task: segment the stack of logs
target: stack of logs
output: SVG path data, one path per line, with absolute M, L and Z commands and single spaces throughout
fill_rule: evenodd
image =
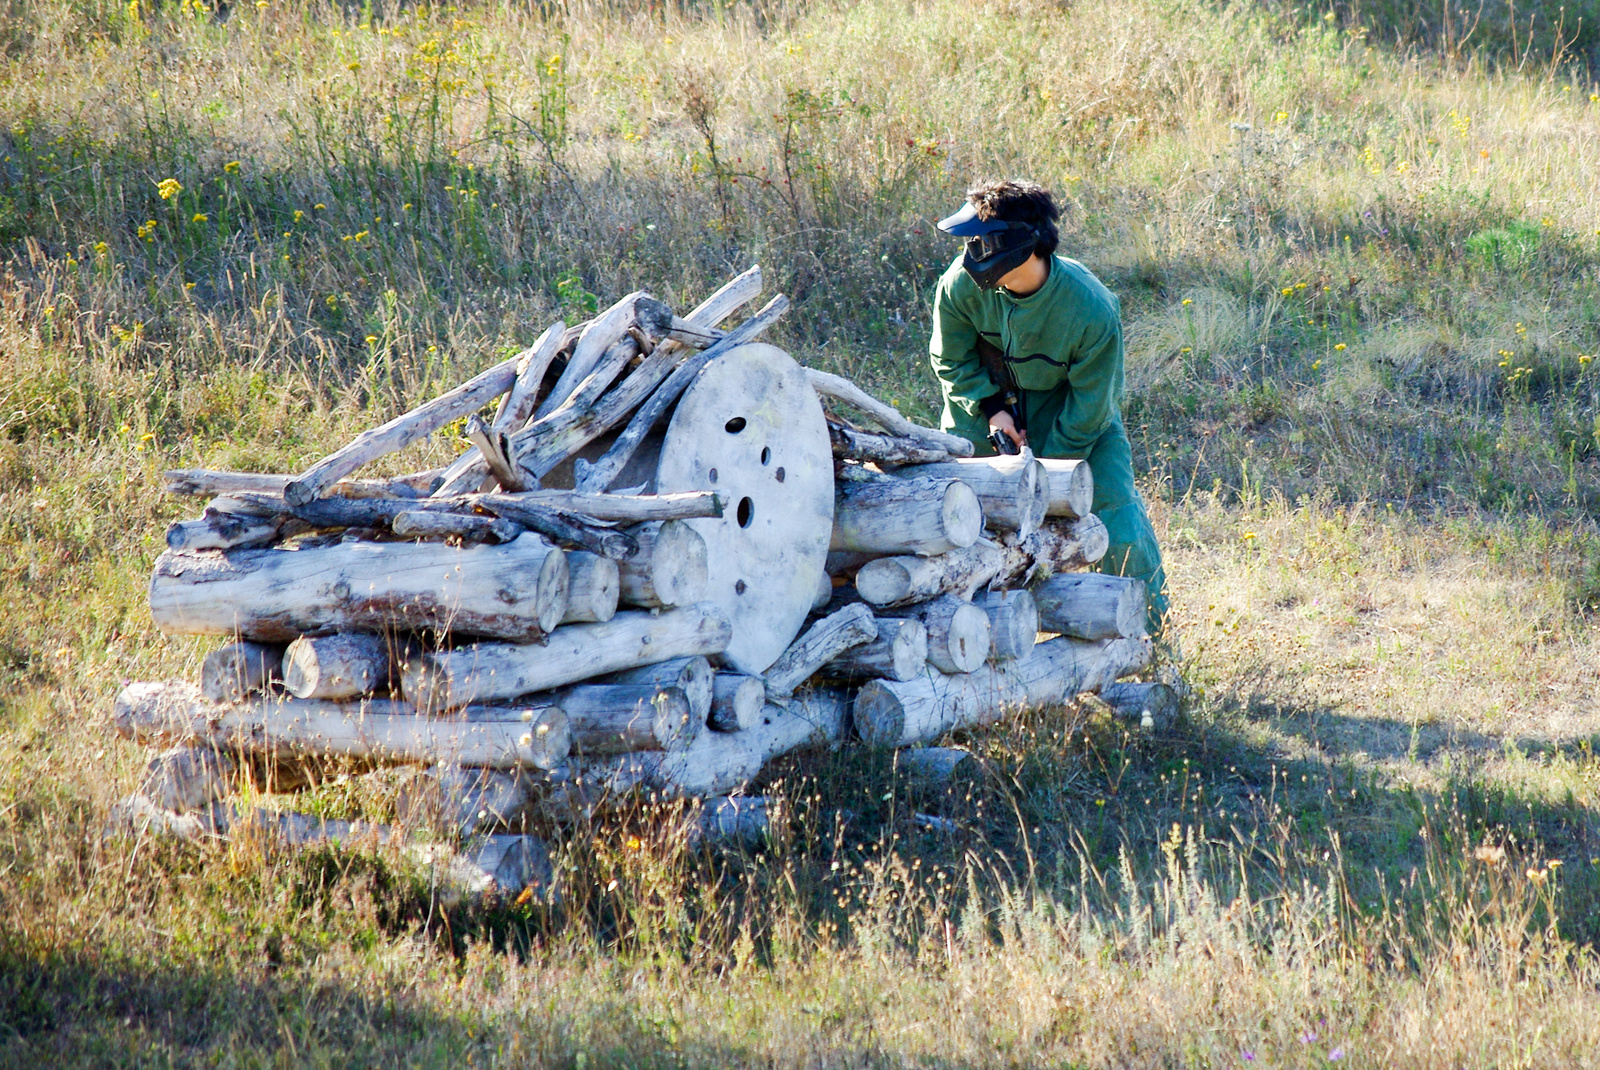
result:
M 419 767 L 400 792 L 401 817 L 476 838 L 466 859 L 450 857 L 470 887 L 513 891 L 550 880 L 538 840 L 516 833 L 531 820 L 564 821 L 637 794 L 704 799 L 701 835 L 746 835 L 766 818 L 763 800 L 734 797 L 775 757 L 800 747 L 850 740 L 901 748 L 1092 690 L 1147 720 L 1171 714 L 1170 691 L 1114 682 L 1149 662 L 1142 584 L 1086 571 L 1107 549 L 1085 463 L 1020 457 L 976 458 L 966 440 L 915 425 L 844 379 L 804 368 L 757 339 L 788 307 L 781 295 L 728 331 L 720 324 L 760 293 L 760 270 L 751 268 L 683 317 L 642 291 L 573 328 L 556 322 L 526 351 L 414 410 L 364 434 L 298 476 L 202 471 L 168 472 L 169 492 L 210 498 L 202 518 L 173 524 L 150 585 L 150 612 L 163 632 L 227 637 L 203 662 L 199 683 L 130 684 L 115 703 L 119 733 L 172 747 L 150 762 L 139 792 L 119 805 L 119 821 L 195 835 L 266 823 L 293 841 L 364 830 L 226 802 L 243 776 L 279 792 L 314 783 L 325 760 Z M 463 420 L 469 448 L 447 467 L 388 479 L 353 479 L 357 469 Z M 823 404 L 867 417 L 875 431 L 823 411 Z

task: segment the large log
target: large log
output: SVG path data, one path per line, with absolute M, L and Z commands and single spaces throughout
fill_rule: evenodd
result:
M 756 847 L 768 838 L 772 824 L 782 812 L 776 801 L 763 796 L 723 796 L 707 799 L 687 831 L 686 844 L 691 850 L 703 847 L 724 846 Z
M 224 554 L 163 554 L 157 563 L 149 590 L 150 613 L 158 628 L 170 634 L 236 635 L 259 641 L 287 641 L 309 632 L 378 630 L 393 627 L 447 631 L 455 634 L 532 641 L 549 633 L 565 614 L 569 576 L 564 554 L 530 533 L 502 546 L 452 547 L 434 543 L 391 543 L 351 542 L 311 549 L 234 551 Z
M 534 806 L 535 794 L 527 777 L 515 772 L 446 764 L 419 770 L 400 784 L 395 801 L 397 823 L 408 829 L 422 830 L 449 837 L 466 837 L 496 829 L 521 827 Z
M 575 551 L 567 554 L 570 576 L 567 611 L 561 620 L 562 624 L 605 622 L 611 620 L 617 611 L 620 588 L 619 568 L 614 560 L 584 551 Z
M 241 514 L 209 506 L 200 519 L 175 522 L 168 527 L 165 536 L 168 548 L 175 550 L 223 550 L 268 545 L 276 539 L 287 518 L 282 516 L 264 517 Z
M 862 565 L 855 574 L 855 587 L 864 600 L 876 606 L 895 607 L 916 604 L 951 592 L 967 599 L 1000 574 L 1005 564 L 1005 554 L 991 542 L 984 540 L 967 547 L 931 557 L 903 556 L 880 558 Z
M 841 481 L 836 483 L 836 503 L 830 551 L 932 555 L 972 545 L 981 534 L 985 516 L 977 495 L 968 484 L 956 479 L 930 479 L 900 480 L 885 478 L 869 481 Z
M 235 701 L 253 693 L 268 690 L 280 677 L 285 646 L 278 644 L 238 641 L 208 653 L 201 666 L 201 691 L 213 701 Z
M 1069 524 L 1051 523 L 1020 540 L 1014 533 L 1003 533 L 999 541 L 1004 559 L 997 578 L 1005 585 L 1015 587 L 1030 587 L 1055 574 L 1085 569 L 1103 557 L 1109 545 L 1109 537 L 1103 522 L 1091 515 Z
M 882 677 L 898 680 L 909 679 L 925 671 L 928 663 L 928 633 L 921 621 L 913 619 L 882 618 L 877 620 L 878 637 L 874 640 L 844 652 L 827 663 L 822 670 L 826 676 L 842 679 L 866 679 Z
M 894 435 L 923 443 L 932 448 L 940 449 L 956 457 L 971 457 L 975 450 L 971 442 L 958 436 L 916 425 L 904 417 L 894 408 L 872 397 L 846 378 L 808 368 L 808 378 L 819 395 L 833 398 L 853 407 L 869 416 Z
M 836 458 L 891 465 L 932 463 L 951 459 L 951 454 L 946 449 L 931 447 L 916 439 L 873 434 L 844 426 L 830 419 L 829 430 L 833 453 Z
M 764 675 L 769 700 L 785 698 L 827 663 L 844 652 L 876 638 L 878 634 L 877 625 L 870 608 L 857 602 L 816 622 L 781 654 Z
M 716 674 L 713 683 L 713 696 L 707 724 L 712 730 L 727 732 L 742 731 L 758 723 L 766 700 L 766 690 L 762 679 L 741 674 L 724 672 Z
M 1148 640 L 1122 639 L 1095 642 L 1058 638 L 1042 643 L 1030 659 L 994 662 L 966 675 L 925 674 L 910 681 L 876 680 L 863 685 L 857 695 L 853 715 L 857 733 L 868 743 L 898 747 L 932 739 L 956 729 L 991 723 L 1011 713 L 1057 705 L 1078 692 L 1102 688 L 1148 664 L 1151 648 Z
M 701 535 L 688 525 L 677 520 L 639 525 L 627 530 L 640 549 L 634 556 L 619 562 L 620 602 L 645 609 L 690 604 L 704 597 L 708 581 L 707 545 Z
M 319 637 L 301 637 L 290 644 L 283 658 L 284 687 L 292 696 L 304 699 L 342 700 L 389 691 L 397 679 L 399 669 L 411 652 L 406 644 L 386 635 L 366 633 L 346 633 Z
M 497 768 L 554 768 L 564 763 L 570 750 L 570 734 L 565 714 L 556 706 L 469 708 L 450 718 L 420 717 L 405 703 L 384 699 L 344 703 L 286 698 L 255 697 L 238 703 L 217 705 L 186 682 L 132 683 L 118 695 L 112 716 L 118 734 L 140 740 L 173 744 L 197 742 L 236 752 L 282 758 L 308 756 L 359 758 L 377 763 L 442 762 Z
M 244 492 L 281 496 L 286 486 L 295 480 L 295 475 L 284 473 L 251 473 L 197 469 L 176 469 L 163 472 L 165 494 L 210 497 Z M 423 498 L 427 496 L 441 477 L 441 470 L 430 470 L 410 475 L 386 479 L 339 481 L 327 489 L 328 495 L 352 498 L 393 497 Z
M 452 650 L 424 654 L 411 662 L 403 675 L 403 694 L 420 709 L 435 710 L 485 701 L 508 700 L 534 692 L 551 690 L 601 674 L 680 657 L 720 653 L 731 639 L 731 626 L 725 614 L 712 603 L 703 602 L 654 615 L 643 612 L 619 613 L 608 623 L 568 625 L 555 630 L 545 644 L 480 643 Z
M 315 465 L 283 488 L 284 499 L 291 505 L 301 505 L 324 495 L 330 486 L 369 462 L 421 440 L 447 424 L 473 412 L 511 388 L 516 378 L 518 358 L 512 358 L 498 364 L 458 387 L 376 428 L 365 431 L 344 447 Z
M 928 465 L 908 465 L 894 470 L 896 477 L 917 478 L 960 479 L 972 488 L 981 503 L 986 524 L 997 531 L 1017 531 L 1023 538 L 1039 528 L 1044 519 L 1049 500 L 1049 476 L 1029 449 L 1017 455 L 959 459 Z
M 1128 682 L 1108 685 L 1099 692 L 1100 699 L 1106 703 L 1118 717 L 1144 728 L 1160 731 L 1170 728 L 1179 716 L 1181 701 L 1177 691 L 1168 684 L 1157 682 Z
M 1090 515 L 1094 489 L 1093 476 L 1086 461 L 1051 458 L 1037 458 L 1048 476 L 1047 516 L 1069 519 L 1077 519 Z
M 1033 589 L 1038 608 L 1040 628 L 1084 640 L 1139 637 L 1145 634 L 1147 607 L 1147 592 L 1144 582 L 1135 578 L 1095 573 L 1054 575 Z
M 928 662 L 944 673 L 970 673 L 981 667 L 988 658 L 992 643 L 989 617 L 983 610 L 971 603 L 951 595 L 946 595 L 932 601 L 913 606 L 880 611 L 885 615 L 903 617 L 921 621 L 927 632 Z
M 584 684 L 561 691 L 557 701 L 568 715 L 574 752 L 586 755 L 611 754 L 645 750 L 676 751 L 688 747 L 699 734 L 705 717 L 695 715 L 682 688 L 645 683 L 641 684 Z
M 974 602 L 990 617 L 992 643 L 991 652 L 994 657 L 1002 659 L 1024 659 L 1031 656 L 1036 644 L 1039 630 L 1039 614 L 1034 597 L 1026 588 L 1004 591 L 990 591 L 982 593 Z
M 681 689 L 689 700 L 691 710 L 696 718 L 703 723 L 707 721 L 712 708 L 715 671 L 706 657 L 699 656 L 674 659 L 606 675 L 599 682 L 617 684 L 646 684 L 658 687 L 675 687 Z

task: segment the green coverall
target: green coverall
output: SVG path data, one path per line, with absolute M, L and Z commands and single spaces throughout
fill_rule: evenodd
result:
M 1054 256 L 1046 283 L 1033 294 L 1017 298 L 1003 289 L 983 290 L 963 271 L 959 256 L 940 279 L 934 300 L 930 358 L 945 400 L 940 426 L 975 443 L 980 453 L 990 453 L 988 414 L 998 410 L 999 389 L 982 366 L 976 347 L 980 335 L 1004 353 L 1018 387 L 1030 447 L 1040 457 L 1086 459 L 1094 478 L 1093 512 L 1106 524 L 1110 545 L 1099 570 L 1144 579 L 1149 595 L 1151 635 L 1157 635 L 1167 607 L 1159 546 L 1133 476 L 1131 448 L 1119 411 L 1124 388 L 1124 356 L 1119 301 L 1085 266 L 1069 258 Z

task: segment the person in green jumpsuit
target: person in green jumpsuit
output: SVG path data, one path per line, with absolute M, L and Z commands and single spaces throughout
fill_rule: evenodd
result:
M 1018 447 L 1030 446 L 1037 456 L 1086 460 L 1094 477 L 1093 512 L 1105 523 L 1111 544 L 1098 569 L 1143 580 L 1149 593 L 1150 634 L 1159 635 L 1167 609 L 1160 549 L 1133 474 L 1131 448 L 1119 409 L 1124 390 L 1124 356 L 1119 300 L 1081 263 L 1057 254 L 1059 212 L 1049 191 L 1027 181 L 995 181 L 971 189 L 964 208 L 938 224 L 941 231 L 969 239 L 964 253 L 941 276 L 934 299 L 930 356 L 943 393 L 942 427 L 973 442 L 980 453 L 992 454 L 991 435 L 998 431 Z

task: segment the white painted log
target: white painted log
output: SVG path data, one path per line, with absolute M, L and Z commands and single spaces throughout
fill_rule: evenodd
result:
M 290 644 L 283 658 L 284 687 L 292 696 L 303 699 L 344 700 L 388 691 L 397 680 L 399 668 L 410 655 L 409 645 L 390 636 L 368 633 L 344 633 L 317 637 L 302 637 Z
M 149 761 L 139 783 L 139 792 L 157 807 L 180 814 L 200 810 L 226 798 L 231 793 L 235 764 L 230 757 L 211 748 L 182 745 L 167 750 Z
M 1053 575 L 1033 589 L 1042 630 L 1088 640 L 1141 636 L 1145 634 L 1147 610 L 1147 591 L 1144 582 L 1134 578 L 1095 573 Z
M 562 624 L 605 622 L 611 620 L 617 611 L 620 588 L 620 575 L 617 561 L 584 551 L 572 551 L 567 554 L 570 577 L 567 608 Z
M 960 479 L 971 487 L 980 501 L 987 526 L 997 531 L 1015 531 L 1024 537 L 1037 530 L 1044 520 L 1049 500 L 1049 476 L 1029 449 L 1017 455 L 961 458 L 929 465 L 910 465 L 895 469 L 895 477 L 918 478 Z
M 534 793 L 528 779 L 516 772 L 451 765 L 441 765 L 418 771 L 400 785 L 395 801 L 397 822 L 408 829 L 428 830 L 444 836 L 470 836 L 492 830 L 519 827 L 534 808 Z
M 846 607 L 816 622 L 803 634 L 774 662 L 765 675 L 765 684 L 769 700 L 785 698 L 827 663 L 846 651 L 877 638 L 878 627 L 871 611 L 866 605 L 858 603 Z
M 713 846 L 722 847 L 737 846 L 747 848 L 757 847 L 768 838 L 772 826 L 779 813 L 777 802 L 764 796 L 721 796 L 706 800 L 688 830 L 687 843 L 691 849 Z
M 437 511 L 411 511 L 397 514 L 391 522 L 391 530 L 397 535 L 408 538 L 453 537 L 466 541 L 499 544 L 511 542 L 525 530 L 520 524 L 498 517 Z
M 833 453 L 836 458 L 890 465 L 933 463 L 951 459 L 952 455 L 947 450 L 930 446 L 916 439 L 873 434 L 845 427 L 830 420 L 829 429 Z
M 1005 563 L 1005 554 L 994 543 L 984 540 L 967 547 L 931 557 L 901 555 L 873 560 L 861 566 L 855 576 L 855 587 L 864 600 L 876 606 L 893 607 L 916 604 L 951 592 L 967 599 L 999 575 Z
M 257 493 L 281 496 L 285 487 L 297 477 L 287 473 L 251 473 L 198 469 L 180 469 L 163 471 L 164 492 L 177 495 L 209 497 L 239 493 Z M 427 496 L 441 479 L 443 470 L 430 470 L 388 479 L 342 480 L 327 488 L 328 495 L 355 499 L 378 497 L 422 498 Z
M 229 644 L 208 654 L 201 666 L 201 691 L 212 701 L 234 701 L 253 693 L 268 690 L 281 676 L 281 668 L 285 647 L 281 644 L 242 641 Z
M 325 495 L 328 488 L 367 463 L 421 440 L 447 424 L 473 412 L 511 388 L 516 378 L 518 359 L 512 358 L 498 364 L 458 387 L 379 427 L 363 432 L 349 444 L 313 466 L 283 488 L 283 496 L 290 505 L 300 505 Z
M 847 651 L 830 661 L 823 669 L 824 675 L 841 679 L 866 679 L 882 677 L 898 680 L 910 679 L 925 671 L 928 663 L 928 635 L 926 627 L 919 620 L 888 618 L 877 619 L 878 636 L 875 640 Z
M 716 731 L 729 732 L 742 731 L 759 722 L 766 699 L 766 687 L 760 678 L 734 673 L 717 673 L 714 678 L 712 703 L 708 717 L 708 726 Z
M 706 543 L 699 533 L 682 521 L 665 521 L 638 525 L 626 530 L 640 548 L 635 555 L 619 562 L 620 603 L 631 606 L 653 608 L 692 604 L 704 597 L 708 581 L 708 556 Z
M 1054 458 L 1037 458 L 1048 476 L 1047 516 L 1068 519 L 1077 519 L 1090 515 L 1094 489 L 1093 476 L 1086 461 Z
M 897 436 L 908 438 L 945 451 L 955 457 L 971 457 L 974 452 L 973 443 L 961 437 L 914 424 L 892 407 L 872 397 L 846 378 L 808 368 L 808 378 L 819 395 L 831 397 L 855 408 L 869 416 L 886 430 Z
M 1006 591 L 989 591 L 980 593 L 974 602 L 990 617 L 992 642 L 991 655 L 1001 659 L 1024 659 L 1031 656 L 1036 644 L 1039 630 L 1039 614 L 1034 597 L 1026 588 Z
M 391 627 L 448 631 L 458 634 L 531 641 L 549 633 L 565 614 L 569 576 L 564 554 L 530 533 L 502 546 L 449 546 L 444 544 L 351 542 L 311 549 L 234 551 L 223 555 L 164 553 L 157 563 L 149 591 L 151 615 L 158 628 L 168 633 L 237 635 L 260 641 L 290 640 L 306 632 L 375 630 Z
M 627 337 L 627 329 L 634 322 L 635 308 L 641 300 L 650 297 L 643 291 L 636 291 L 627 295 L 592 319 L 584 329 L 563 371 L 547 396 L 536 408 L 535 419 L 543 417 L 561 407 L 585 380 L 603 364 L 608 350 Z
M 841 481 L 836 484 L 835 512 L 830 551 L 855 551 L 880 554 L 909 554 L 932 555 L 972 545 L 981 534 L 985 516 L 977 495 L 969 485 L 957 479 L 882 479 L 871 481 Z
M 926 780 L 936 783 L 946 783 L 964 775 L 970 775 L 976 770 L 977 762 L 969 751 L 961 748 L 945 747 L 917 747 L 902 750 L 899 755 L 899 761 L 903 767 Z
M 997 578 L 1009 587 L 1031 587 L 1052 575 L 1085 569 L 1103 557 L 1109 545 L 1109 537 L 1102 520 L 1092 515 L 1069 523 L 1052 522 L 1021 540 L 1013 533 L 1002 533 L 999 542 L 1004 558 Z
M 879 611 L 885 615 L 916 619 L 924 625 L 927 634 L 928 662 L 943 673 L 970 673 L 981 667 L 988 658 L 992 642 L 989 618 L 984 611 L 971 603 L 951 595 L 946 595 L 932 601 L 912 606 Z
M 1013 713 L 1057 705 L 1081 691 L 1099 689 L 1148 665 L 1151 649 L 1148 639 L 1121 639 L 1092 642 L 1057 637 L 1042 644 L 1029 660 L 993 662 L 968 675 L 929 673 L 910 681 L 876 680 L 863 685 L 857 695 L 853 715 L 857 733 L 868 743 L 898 747 L 933 739 L 955 729 L 991 723 Z
M 359 758 L 379 763 L 442 762 L 497 768 L 553 768 L 565 761 L 570 749 L 570 732 L 565 714 L 557 706 L 471 707 L 449 718 L 418 716 L 407 703 L 383 699 L 344 703 L 258 696 L 233 704 L 216 705 L 186 682 L 129 684 L 118 696 L 113 710 L 115 728 L 121 735 L 145 741 L 172 743 L 204 742 L 212 747 L 271 757 L 317 756 Z
M 694 716 L 703 723 L 707 721 L 713 704 L 713 684 L 716 673 L 708 659 L 702 656 L 678 658 L 606 675 L 594 682 L 618 684 L 647 684 L 659 687 L 675 687 L 684 691 Z
M 1108 685 L 1099 692 L 1099 698 L 1111 708 L 1115 715 L 1142 728 L 1162 731 L 1170 728 L 1179 716 L 1181 704 L 1177 691 L 1169 685 L 1158 682 L 1128 682 Z
M 250 516 L 209 507 L 201 518 L 175 522 L 168 527 L 165 537 L 170 550 L 223 550 L 266 545 L 275 540 L 286 518 Z
M 585 684 L 560 691 L 557 701 L 568 715 L 574 753 L 591 756 L 647 750 L 676 751 L 688 748 L 699 734 L 705 718 L 696 716 L 683 689 L 673 686 L 664 687 L 653 684 Z
M 409 664 L 403 676 L 403 694 L 420 709 L 435 710 L 485 701 L 508 700 L 534 692 L 550 690 L 603 674 L 674 658 L 721 653 L 731 639 L 731 626 L 725 614 L 712 603 L 703 602 L 658 614 L 620 611 L 609 623 L 567 625 L 555 630 L 544 644 L 483 643 L 421 655 Z

